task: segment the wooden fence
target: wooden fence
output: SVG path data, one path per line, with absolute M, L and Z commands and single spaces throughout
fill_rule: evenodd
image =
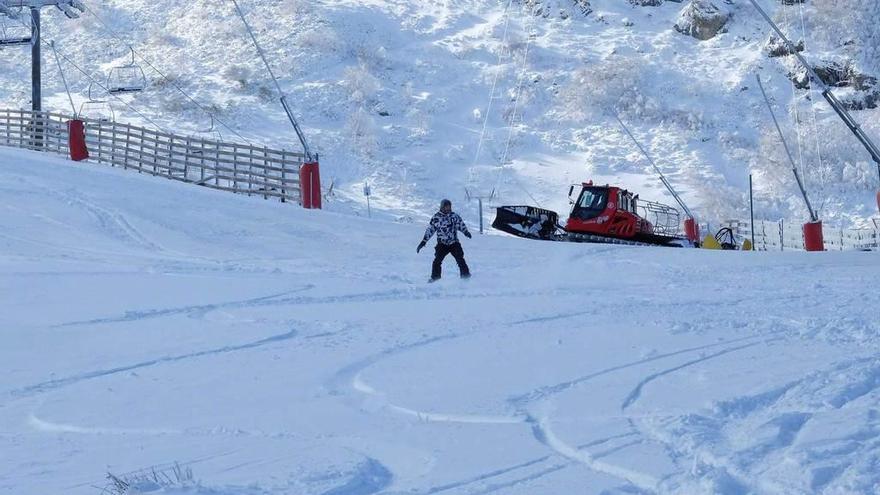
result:
M 216 189 L 301 203 L 299 171 L 306 157 L 300 153 L 244 144 L 218 141 L 191 136 L 176 135 L 112 121 L 82 119 L 85 123 L 85 137 L 90 156 L 89 160 Z M 0 109 L 0 146 L 9 146 L 68 155 L 69 137 L 67 122 L 74 117 L 54 113 Z
M 775 221 L 769 221 L 755 220 L 755 249 L 765 251 L 804 250 L 804 241 L 802 227 L 802 223 L 783 220 Z M 823 223 L 823 233 L 825 249 L 829 251 L 857 250 L 876 249 L 880 248 L 880 225 L 872 229 L 846 229 Z M 721 226 L 731 228 L 737 236 L 745 239 L 751 237 L 751 227 L 748 221 L 736 220 L 723 221 Z

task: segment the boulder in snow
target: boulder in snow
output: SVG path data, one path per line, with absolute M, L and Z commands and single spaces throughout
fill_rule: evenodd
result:
M 586 16 L 592 13 L 593 10 L 589 0 L 569 0 L 565 1 L 553 0 L 522 0 L 523 5 L 535 16 L 546 18 L 557 15 L 562 19 L 568 19 L 572 14 L 568 11 L 573 7 L 575 13 L 580 13 Z
M 841 88 L 840 92 L 835 93 L 846 107 L 852 110 L 874 109 L 880 105 L 880 83 L 876 77 L 864 73 L 858 69 L 852 61 L 831 61 L 825 60 L 815 64 L 814 69 L 818 77 L 827 85 L 833 88 Z M 805 69 L 799 68 L 797 72 L 789 74 L 797 89 L 806 89 L 810 87 L 810 82 Z
M 773 58 L 776 57 L 782 57 L 795 54 L 781 39 L 775 36 L 771 36 L 768 41 L 765 47 L 769 57 Z M 798 52 L 803 52 L 805 48 L 804 40 L 800 40 L 798 43 L 794 44 L 794 49 Z
M 675 29 L 680 32 L 691 36 L 700 40 L 707 40 L 714 37 L 723 30 L 730 17 L 730 13 L 726 10 L 719 8 L 712 0 L 692 0 L 682 11 L 676 24 Z

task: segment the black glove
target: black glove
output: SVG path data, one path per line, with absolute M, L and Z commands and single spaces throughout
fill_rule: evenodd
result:
M 469 231 L 464 233 L 465 237 L 469 238 L 468 239 L 472 238 L 472 235 Z
M 419 243 L 419 244 L 416 251 L 419 253 L 421 249 L 425 247 L 426 243 L 424 240 Z

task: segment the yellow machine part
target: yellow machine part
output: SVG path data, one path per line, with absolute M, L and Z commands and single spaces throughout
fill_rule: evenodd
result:
M 703 242 L 701 247 L 704 249 L 721 250 L 722 248 L 721 244 L 711 235 L 707 234 Z

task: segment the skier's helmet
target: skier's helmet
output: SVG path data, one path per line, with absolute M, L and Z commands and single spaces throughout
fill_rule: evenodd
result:
M 440 209 L 443 210 L 451 211 L 452 205 L 451 201 L 448 199 L 443 199 L 440 204 Z

